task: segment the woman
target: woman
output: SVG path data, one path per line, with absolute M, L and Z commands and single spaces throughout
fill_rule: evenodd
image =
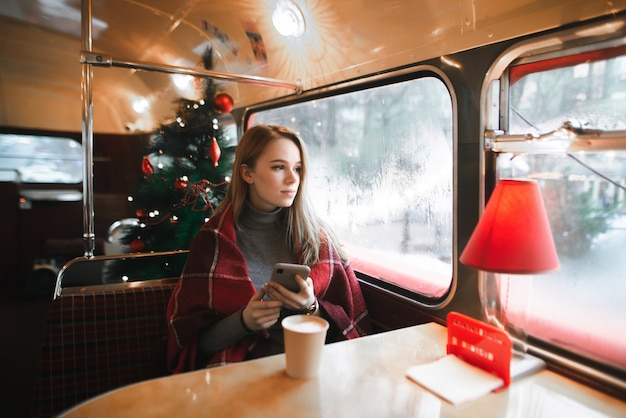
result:
M 330 324 L 327 342 L 356 338 L 369 332 L 366 306 L 354 273 L 329 230 L 322 227 L 306 197 L 305 182 L 308 162 L 304 145 L 297 135 L 283 127 L 259 125 L 246 130 L 237 147 L 231 183 L 225 197 L 214 214 L 193 239 L 185 268 L 169 302 L 168 311 L 168 368 L 175 373 L 284 352 L 280 319 L 297 312 L 323 316 Z M 306 264 L 311 267 L 310 277 L 296 276 L 300 291 L 292 292 L 277 283 L 269 280 L 273 266 L 277 262 Z

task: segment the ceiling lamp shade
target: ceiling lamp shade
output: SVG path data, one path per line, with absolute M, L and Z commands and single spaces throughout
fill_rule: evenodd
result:
M 498 182 L 482 216 L 460 258 L 463 264 L 482 271 L 513 274 L 529 274 L 553 271 L 559 269 L 559 262 L 538 182 L 531 180 L 523 180 L 503 179 Z

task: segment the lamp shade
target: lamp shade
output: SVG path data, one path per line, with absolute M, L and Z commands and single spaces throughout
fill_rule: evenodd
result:
M 553 271 L 559 269 L 559 262 L 539 185 L 534 180 L 523 180 L 503 179 L 498 182 L 476 227 L 460 258 L 461 263 L 476 269 L 491 272 L 517 274 L 529 274 Z

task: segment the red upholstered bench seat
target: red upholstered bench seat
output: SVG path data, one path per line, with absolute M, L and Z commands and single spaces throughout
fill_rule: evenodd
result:
M 33 416 L 52 416 L 85 400 L 116 388 L 166 374 L 165 359 L 166 322 L 165 315 L 168 301 L 177 279 L 166 279 L 141 282 L 64 289 L 61 297 L 52 302 L 48 315 L 40 361 L 39 371 L 36 377 L 32 412 Z

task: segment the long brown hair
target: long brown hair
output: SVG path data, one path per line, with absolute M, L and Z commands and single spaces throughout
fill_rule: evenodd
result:
M 302 263 L 312 266 L 319 261 L 319 250 L 324 240 L 330 240 L 345 262 L 345 257 L 332 233 L 317 216 L 310 202 L 307 192 L 307 182 L 308 156 L 306 148 L 299 136 L 285 127 L 273 125 L 257 125 L 248 129 L 239 140 L 232 169 L 232 179 L 224 199 L 216 209 L 216 214 L 223 212 L 227 206 L 232 205 L 233 217 L 236 229 L 240 227 L 240 217 L 248 195 L 249 185 L 241 176 L 241 168 L 244 164 L 253 169 L 259 157 L 272 141 L 281 138 L 290 139 L 300 150 L 301 161 L 300 182 L 298 191 L 292 205 L 281 210 L 281 221 L 287 229 L 288 244 L 293 251 L 301 256 Z

